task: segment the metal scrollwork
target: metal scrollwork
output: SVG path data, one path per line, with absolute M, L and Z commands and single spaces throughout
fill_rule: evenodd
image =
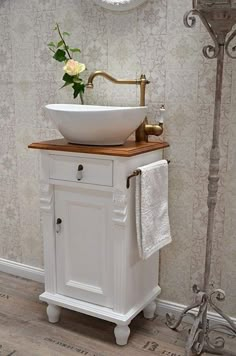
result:
M 184 19 L 184 23 L 187 28 L 192 28 L 196 22 L 195 14 L 200 18 L 212 39 L 213 44 L 204 46 L 203 53 L 206 58 L 212 59 L 217 58 L 217 68 L 215 98 L 215 104 L 213 128 L 213 138 L 210 159 L 208 196 L 208 216 L 206 246 L 204 278 L 203 285 L 203 290 L 200 290 L 197 285 L 193 285 L 193 291 L 195 295 L 194 303 L 185 309 L 177 320 L 170 314 L 167 314 L 167 325 L 172 329 L 176 329 L 180 324 L 183 318 L 188 315 L 193 316 L 193 323 L 191 327 L 185 349 L 185 356 L 201 355 L 204 352 L 214 353 L 215 355 L 230 356 L 236 356 L 236 353 L 225 349 L 225 339 L 227 337 L 236 337 L 236 324 L 217 306 L 217 302 L 221 302 L 225 300 L 225 292 L 219 288 L 210 292 L 210 280 L 212 249 L 213 245 L 214 213 L 218 187 L 217 182 L 219 178 L 219 163 L 220 159 L 219 150 L 219 140 L 221 112 L 223 73 L 224 56 L 225 52 L 231 58 L 236 58 L 236 45 L 232 46 L 232 42 L 236 37 L 236 29 L 227 38 L 227 34 L 232 30 L 232 26 L 236 23 L 236 9 L 232 7 L 232 1 L 212 1 L 206 2 L 202 0 L 193 0 L 193 9 L 185 14 Z M 209 326 L 208 311 L 210 307 L 222 318 L 223 323 Z M 223 330 L 227 331 L 227 335 L 223 338 L 222 334 L 212 334 Z M 199 311 L 194 310 L 190 311 L 197 307 Z M 223 4 L 220 8 L 219 2 Z
M 196 333 L 193 340 L 193 350 L 197 353 L 195 354 L 200 355 L 202 352 L 204 348 L 205 341 L 204 338 L 204 334 L 203 330 L 199 329 L 196 332 Z
M 199 11 L 198 10 L 198 14 L 203 23 L 211 37 L 214 43 L 214 47 L 213 45 L 208 45 L 204 46 L 203 50 L 203 54 L 206 58 L 211 59 L 217 58 L 220 52 L 220 45 L 219 45 L 217 37 L 212 28 L 211 28 L 203 14 Z
M 226 296 L 224 291 L 221 289 L 218 289 L 214 290 L 210 293 L 209 298 L 209 302 L 213 305 L 214 305 L 213 298 L 216 298 L 217 301 L 224 301 Z
M 220 46 L 221 42 L 215 33 L 205 17 L 202 12 L 195 8 L 185 13 L 184 18 L 184 25 L 188 28 L 192 28 L 194 27 L 196 23 L 196 19 L 195 15 L 197 15 L 201 20 L 208 32 L 212 39 L 214 43 L 214 45 L 207 45 L 203 47 L 203 54 L 206 58 L 210 59 L 214 59 L 218 57 L 220 52 Z M 226 52 L 229 57 L 233 59 L 236 59 L 236 45 L 235 45 L 231 47 L 231 45 L 233 40 L 236 36 L 236 29 L 229 37 L 226 42 L 222 43 L 225 47 Z
M 220 355 L 228 356 L 235 355 L 235 353 L 230 351 L 226 351 L 225 346 L 226 342 L 223 336 L 212 336 L 210 335 L 214 332 L 221 332 L 224 328 L 227 333 L 227 335 L 231 334 L 234 338 L 235 337 L 235 333 L 230 326 L 229 326 L 225 324 L 218 324 L 211 327 L 208 331 L 208 333 L 206 339 L 205 338 L 206 344 L 204 350 L 208 352 Z
M 225 326 L 229 332 L 230 331 L 235 337 L 236 335 L 236 326 L 232 320 L 216 305 L 213 299 L 214 298 L 216 298 L 217 301 L 224 301 L 226 296 L 224 291 L 220 289 L 219 289 L 212 291 L 209 296 L 209 303 L 212 308 L 220 315 L 222 316 L 222 318 L 226 320 L 230 326 Z
M 221 337 L 217 337 L 213 340 L 215 341 L 211 341 L 209 337 L 207 337 L 206 340 L 206 346 L 205 351 L 209 352 L 210 353 L 216 353 L 217 351 L 220 352 L 219 355 L 226 355 L 222 353 L 224 349 L 225 342 L 223 338 Z M 219 340 L 220 339 L 222 340 Z
M 218 44 L 217 45 L 216 47 L 215 47 L 211 45 L 208 45 L 204 46 L 203 51 L 203 53 L 204 57 L 205 57 L 209 59 L 213 59 L 217 58 L 217 57 L 219 53 L 220 48 Z
M 186 346 L 186 352 L 190 354 L 191 350 L 195 352 L 197 354 L 195 355 L 200 355 L 202 352 L 204 348 L 205 342 L 204 335 L 204 331 L 202 328 L 202 322 L 203 316 L 205 313 L 207 309 L 207 297 L 205 293 L 200 292 L 201 298 L 201 304 L 199 308 L 198 314 L 195 317 L 194 323 L 193 323 Z
M 176 319 L 174 315 L 171 313 L 167 313 L 166 316 L 166 323 L 168 327 L 174 330 L 176 330 L 181 323 L 183 319 L 185 316 L 189 316 L 193 318 L 195 321 L 196 317 L 195 313 L 191 312 L 195 307 L 196 308 L 203 306 L 207 297 L 208 296 L 204 293 L 200 292 L 199 288 L 195 285 L 193 287 L 193 290 L 195 294 L 194 302 L 188 307 L 183 310 L 178 319 Z
M 176 320 L 175 316 L 171 313 L 167 313 L 166 316 L 166 323 L 168 327 L 174 330 L 176 330 L 181 323 L 183 319 L 185 316 L 189 316 L 195 319 L 195 314 L 189 311 L 195 308 L 199 307 L 199 302 L 195 302 L 190 306 L 185 309 L 184 310 L 180 315 L 178 319 Z
M 220 48 L 216 34 L 214 32 L 208 23 L 205 17 L 199 10 L 195 9 L 192 10 L 187 12 L 184 16 L 184 25 L 188 28 L 193 28 L 196 22 L 196 18 L 194 15 L 200 16 L 199 17 L 203 23 L 211 37 L 214 43 L 214 47 L 213 45 L 208 45 L 204 46 L 203 50 L 203 54 L 206 58 L 211 59 L 217 58 L 219 54 L 220 50 Z
M 233 59 L 236 59 L 236 45 L 230 48 L 231 44 L 233 40 L 236 36 L 236 30 L 232 32 L 232 33 L 227 40 L 225 46 L 225 50 L 228 56 Z M 231 53 L 232 52 L 234 53 Z
M 231 319 L 220 310 L 217 306 L 215 300 L 221 302 L 225 300 L 225 293 L 223 290 L 219 289 L 214 290 L 208 294 L 200 291 L 197 285 L 193 285 L 193 290 L 195 294 L 195 299 L 193 304 L 185 309 L 181 314 L 177 320 L 174 315 L 170 313 L 166 315 L 166 324 L 172 329 L 176 330 L 185 316 L 191 316 L 193 319 L 193 324 L 191 328 L 186 346 L 186 355 L 190 356 L 194 351 L 194 355 L 201 355 L 204 351 L 218 355 L 231 356 L 235 356 L 235 353 L 225 350 L 225 341 L 224 337 L 217 335 L 212 335 L 213 332 L 222 332 L 222 330 L 226 330 L 228 335 L 236 336 L 236 327 Z M 209 322 L 208 320 L 207 325 L 204 329 L 203 321 L 206 316 L 208 305 L 209 305 L 228 322 L 229 325 L 225 324 L 216 324 L 209 328 Z M 190 311 L 195 308 L 199 308 L 197 314 Z
M 195 26 L 196 22 L 196 17 L 194 15 L 194 10 L 189 10 L 191 11 L 186 12 L 183 19 L 184 25 L 188 28 L 193 28 Z M 191 15 L 192 13 L 192 17 Z
M 225 341 L 224 337 L 211 334 L 214 332 L 226 330 L 228 335 L 236 336 L 236 327 L 231 319 L 220 310 L 217 306 L 215 300 L 221 302 L 225 300 L 225 293 L 223 290 L 219 289 L 214 290 L 208 294 L 200 291 L 197 285 L 193 285 L 193 291 L 195 294 L 195 299 L 193 304 L 185 309 L 181 314 L 177 320 L 174 315 L 170 313 L 166 315 L 166 323 L 171 329 L 176 330 L 185 316 L 191 316 L 193 319 L 193 324 L 191 328 L 186 346 L 186 356 L 192 355 L 192 351 L 196 355 L 201 355 L 205 351 L 219 355 L 230 356 L 236 354 L 224 349 L 225 345 Z M 209 328 L 209 320 L 204 328 L 203 321 L 207 314 L 208 304 L 230 324 L 216 324 Z M 197 314 L 190 311 L 195 308 L 199 308 Z

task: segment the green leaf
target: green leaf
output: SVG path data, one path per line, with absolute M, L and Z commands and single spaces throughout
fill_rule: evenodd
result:
M 73 52 L 80 52 L 82 51 L 78 48 L 70 48 L 70 51 Z
M 61 62 L 65 61 L 67 60 L 66 56 L 66 52 L 64 50 L 60 49 L 58 49 L 54 55 L 53 58 L 58 61 Z
M 74 82 L 74 77 L 69 75 L 70 74 L 65 73 L 62 79 L 64 80 L 62 81 L 64 81 L 71 84 L 72 83 Z
M 65 82 L 63 86 L 59 88 L 61 89 L 72 84 L 73 83 Z
M 76 83 L 81 83 L 82 81 L 82 79 L 77 76 L 74 76 L 73 78 L 73 82 Z
M 54 42 L 50 42 L 49 44 L 48 42 L 48 46 L 51 47 L 56 47 L 55 43 Z
M 57 43 L 57 48 L 61 47 L 64 43 L 62 40 Z
M 74 100 L 81 92 L 84 93 L 84 89 L 85 87 L 84 83 L 74 83 L 72 87 L 74 90 L 74 95 L 73 93 Z
M 70 33 L 66 32 L 63 32 L 64 37 L 66 34 L 66 36 L 70 36 Z

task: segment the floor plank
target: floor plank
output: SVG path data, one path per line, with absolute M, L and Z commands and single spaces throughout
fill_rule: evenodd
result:
M 181 327 L 179 332 L 173 331 L 166 327 L 164 319 L 157 316 L 152 320 L 147 320 L 143 318 L 142 314 L 138 315 L 131 323 L 131 333 L 128 345 L 124 347 L 120 347 L 115 344 L 113 330 L 115 325 L 105 321 L 68 310 L 63 309 L 60 322 L 56 324 L 50 324 L 47 320 L 45 309 L 47 304 L 39 301 L 38 297 L 43 291 L 43 285 L 39 283 L 13 276 L 0 272 L 0 356 L 55 356 L 62 355 L 71 356 L 75 355 L 100 356 L 138 356 L 142 355 L 159 356 L 184 356 L 184 347 L 186 338 L 188 333 L 189 325 L 185 324 Z M 236 351 L 236 343 L 234 339 L 226 336 L 227 342 L 231 351 Z

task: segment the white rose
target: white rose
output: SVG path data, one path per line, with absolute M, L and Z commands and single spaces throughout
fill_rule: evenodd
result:
M 76 61 L 72 59 L 69 59 L 66 64 L 63 68 L 63 69 L 68 75 L 73 76 L 77 75 L 85 70 L 85 65 Z

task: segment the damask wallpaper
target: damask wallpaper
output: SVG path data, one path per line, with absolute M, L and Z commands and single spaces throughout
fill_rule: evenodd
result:
M 148 88 L 147 102 L 149 109 L 149 121 L 158 121 L 159 106 L 164 102 L 166 106 L 166 119 L 164 139 L 170 143 L 170 147 L 164 155 L 172 161 L 169 168 L 169 209 L 173 242 L 161 251 L 161 298 L 183 304 L 188 304 L 192 298 L 191 285 L 202 280 L 205 245 L 207 213 L 206 203 L 209 149 L 211 143 L 216 61 L 203 58 L 201 48 L 211 40 L 200 22 L 194 29 L 185 29 L 182 19 L 183 14 L 191 8 L 191 0 L 149 0 L 136 9 L 121 13 L 113 13 L 94 4 L 92 0 L 1 0 L 0 5 L 0 203 L 0 257 L 38 267 L 43 267 L 42 236 L 40 229 L 39 190 L 39 152 L 27 150 L 27 145 L 34 141 L 49 139 L 59 136 L 52 123 L 47 120 L 43 108 L 47 103 L 64 102 L 73 102 L 71 89 L 60 90 L 62 73 L 60 65 L 53 60 L 46 44 L 53 39 L 53 26 L 58 21 L 63 29 L 71 33 L 70 43 L 82 49 L 81 60 L 88 68 L 85 77 L 94 69 L 103 69 L 115 76 L 134 78 L 144 72 L 151 82 Z M 236 129 L 236 62 L 226 59 L 225 68 L 221 131 L 221 165 L 211 280 L 215 286 L 225 288 L 227 295 L 226 311 L 235 317 L 236 291 L 236 166 L 235 151 Z M 137 88 L 116 86 L 97 78 L 94 89 L 86 94 L 86 103 L 126 105 L 139 103 Z

